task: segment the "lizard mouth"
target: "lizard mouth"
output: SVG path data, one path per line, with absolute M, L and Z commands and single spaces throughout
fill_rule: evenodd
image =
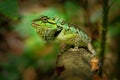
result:
M 39 24 L 35 24 L 33 21 L 32 26 L 36 28 L 36 26 L 41 26 Z

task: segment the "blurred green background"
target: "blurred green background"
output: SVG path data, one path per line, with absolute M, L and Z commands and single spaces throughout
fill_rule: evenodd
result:
M 45 45 L 44 42 L 37 34 L 35 30 L 31 25 L 32 21 L 36 18 L 39 18 L 40 15 L 46 15 L 52 17 L 58 17 L 78 26 L 79 24 L 79 28 L 83 29 L 90 37 L 92 41 L 92 43 L 99 57 L 100 48 L 100 44 L 102 20 L 102 0 L 0 0 L 0 80 L 47 80 L 53 75 L 56 63 L 57 56 L 60 50 L 59 49 L 59 44 L 53 44 Z M 107 48 L 105 56 L 105 63 L 104 67 L 106 71 L 105 76 L 104 75 L 105 80 L 120 80 L 118 79 L 119 73 L 120 73 L 118 69 L 120 68 L 119 64 L 120 56 L 120 41 L 119 37 L 120 33 L 120 0 L 109 0 L 109 4 L 113 3 L 111 6 L 108 19 L 108 25 L 107 44 L 106 46 Z

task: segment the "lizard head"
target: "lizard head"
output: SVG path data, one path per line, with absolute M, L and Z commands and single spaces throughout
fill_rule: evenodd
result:
M 62 29 L 62 27 L 58 26 L 56 20 L 53 18 L 51 18 L 47 16 L 41 16 L 40 18 L 33 20 L 32 25 L 36 30 L 38 35 L 45 41 L 48 42 L 53 41 L 58 35 L 61 31 Z

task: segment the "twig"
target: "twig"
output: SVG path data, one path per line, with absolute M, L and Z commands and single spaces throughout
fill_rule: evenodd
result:
M 106 44 L 106 36 L 107 32 L 108 20 L 108 19 L 109 5 L 109 3 L 108 5 L 109 0 L 103 0 L 103 18 L 102 29 L 101 42 L 101 52 L 100 53 L 102 65 L 101 70 L 100 76 L 102 77 L 103 70 L 104 58 L 105 52 L 106 46 L 105 48 Z

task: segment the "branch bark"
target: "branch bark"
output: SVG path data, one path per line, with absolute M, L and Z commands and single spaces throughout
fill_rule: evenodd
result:
M 82 48 L 78 49 L 70 48 L 70 49 L 58 57 L 57 66 L 56 71 L 54 75 L 54 79 L 52 80 L 93 80 L 92 78 L 92 74 L 90 65 L 90 61 L 93 57 L 93 55 L 86 49 Z

